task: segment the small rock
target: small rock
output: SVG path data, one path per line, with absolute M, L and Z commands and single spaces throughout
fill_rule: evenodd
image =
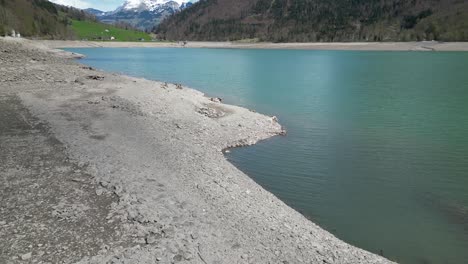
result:
M 186 251 L 183 255 L 183 257 L 185 260 L 189 260 L 193 259 L 193 255 L 191 253 L 187 252 Z
M 182 261 L 183 257 L 182 255 L 178 254 L 174 256 L 173 259 L 175 261 Z
M 162 238 L 162 234 L 158 233 L 154 233 L 147 235 L 145 238 L 146 244 L 152 244 L 156 242 L 157 240 Z
M 100 81 L 104 79 L 104 77 L 102 76 L 94 75 L 90 75 L 85 78 L 92 80 L 96 80 Z
M 217 103 L 221 103 L 222 101 L 222 99 L 217 97 L 212 97 L 214 98 L 210 98 L 210 101 Z
M 32 256 L 32 252 L 31 252 L 24 254 L 19 257 L 23 260 L 29 260 Z
M 102 188 L 98 188 L 97 190 L 96 188 L 96 193 L 99 197 L 100 196 L 103 194 L 104 190 Z
M 154 236 L 149 236 L 144 240 L 146 240 L 146 244 L 152 244 L 156 242 L 156 240 Z

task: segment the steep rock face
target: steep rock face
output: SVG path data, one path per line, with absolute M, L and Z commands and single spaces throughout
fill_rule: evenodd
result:
M 165 18 L 191 5 L 191 2 L 167 0 L 128 0 L 114 11 L 94 14 L 99 20 L 105 23 L 126 23 L 141 30 L 150 30 Z
M 265 41 L 281 42 L 334 41 L 399 41 L 422 40 L 468 41 L 468 1 L 450 0 L 356 0 L 352 1 L 344 0 L 236 0 L 203 0 L 167 19 L 156 30 L 160 37 L 173 40 L 212 40 L 221 41 L 256 38 Z

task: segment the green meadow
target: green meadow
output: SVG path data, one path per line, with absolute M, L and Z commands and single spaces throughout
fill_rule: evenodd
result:
M 71 26 L 76 35 L 78 39 L 83 40 L 83 39 L 90 40 L 109 40 L 113 37 L 115 38 L 114 41 L 150 41 L 151 39 L 150 35 L 144 32 L 133 30 L 129 30 L 120 28 L 110 25 L 88 21 L 84 21 L 72 20 Z

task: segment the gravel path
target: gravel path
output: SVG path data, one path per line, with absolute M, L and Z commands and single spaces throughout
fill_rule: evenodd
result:
M 0 158 L 1 201 L 0 206 L 0 238 L 0 262 L 69 263 L 236 263 L 389 263 L 386 259 L 344 243 L 293 210 L 237 169 L 224 158 L 222 150 L 229 147 L 250 145 L 284 132 L 274 117 L 265 116 L 243 108 L 220 103 L 190 88 L 102 72 L 78 64 L 70 59 L 78 55 L 48 49 L 40 43 L 24 40 L 0 39 L 0 144 L 2 151 Z

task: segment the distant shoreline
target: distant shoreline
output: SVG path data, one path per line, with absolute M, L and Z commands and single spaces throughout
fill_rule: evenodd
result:
M 115 48 L 166 48 L 170 47 L 175 48 L 221 48 L 244 49 L 287 49 L 310 50 L 342 50 L 365 51 L 468 51 L 468 42 L 438 42 L 434 41 L 414 42 L 347 42 L 325 43 L 266 43 L 268 42 L 256 43 L 226 42 L 210 42 L 188 41 L 185 45 L 181 42 L 108 42 L 86 41 L 40 40 L 34 41 L 41 43 L 50 48 L 94 48 L 98 47 Z

